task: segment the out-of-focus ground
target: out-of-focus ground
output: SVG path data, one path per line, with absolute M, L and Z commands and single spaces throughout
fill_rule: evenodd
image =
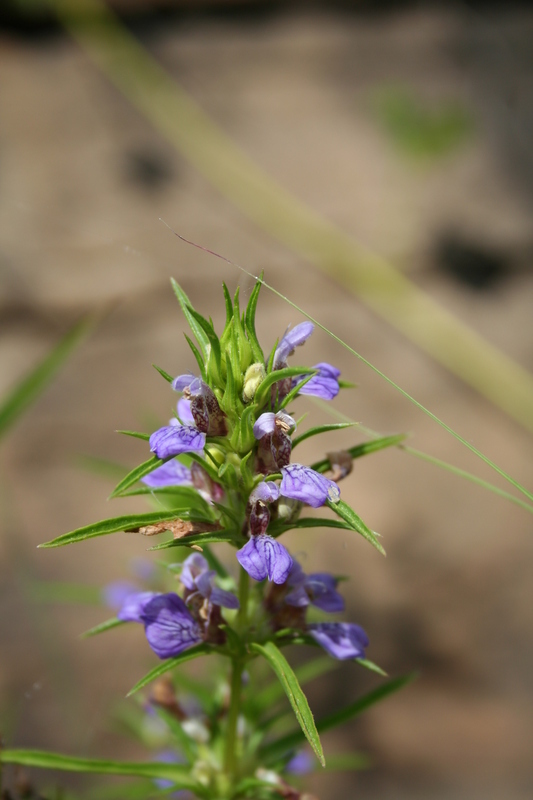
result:
M 169 286 L 169 275 L 178 279 L 200 311 L 223 324 L 222 280 L 249 293 L 251 280 L 232 267 L 178 241 L 159 220 L 160 216 L 186 236 L 256 271 L 359 351 L 524 484 L 531 485 L 531 437 L 372 314 L 353 297 L 251 225 L 156 134 L 65 36 L 22 39 L 4 31 L 0 40 L 1 73 L 0 190 L 1 389 L 8 390 L 83 310 L 107 306 L 106 319 L 5 443 L 1 453 L 2 533 L 0 540 L 0 686 L 3 735 L 8 743 L 90 755 L 130 756 L 129 744 L 111 731 L 108 712 L 154 661 L 137 626 L 83 642 L 77 635 L 109 614 L 92 606 L 50 604 L 36 598 L 35 581 L 65 581 L 97 586 L 129 575 L 131 559 L 144 555 L 146 542 L 122 533 L 58 550 L 36 551 L 36 544 L 94 520 L 144 507 L 142 501 L 105 501 L 114 482 L 84 471 L 77 458 L 84 453 L 132 466 L 147 457 L 146 444 L 115 435 L 116 428 L 150 430 L 168 418 L 173 400 L 152 362 L 175 374 L 195 367 L 182 335 L 184 323 Z M 159 60 L 253 159 L 298 197 L 366 245 L 389 258 L 438 301 L 529 370 L 533 369 L 533 330 L 531 98 L 533 13 L 525 8 L 451 5 L 377 15 L 312 11 L 240 16 L 164 17 L 136 31 Z M 326 750 L 364 749 L 376 765 L 368 774 L 318 776 L 312 785 L 319 798 L 480 798 L 531 798 L 533 722 L 533 544 L 531 516 L 497 497 L 396 450 L 362 459 L 342 487 L 343 495 L 382 537 L 389 556 L 384 560 L 360 538 L 333 531 L 288 535 L 290 549 L 306 554 L 305 565 L 350 575 L 348 617 L 363 624 L 372 640 L 368 655 L 394 675 L 417 668 L 417 683 L 326 739 Z M 412 445 L 493 480 L 490 472 L 450 437 L 326 335 L 318 330 L 306 346 L 306 361 L 332 361 L 360 388 L 341 393 L 334 407 L 380 432 L 412 431 Z M 418 154 L 377 109 L 384 92 L 406 92 L 424 107 L 444 108 L 452 103 L 465 110 L 469 131 L 441 151 Z M 452 250 L 466 240 L 479 252 L 473 259 L 497 259 L 496 279 L 476 288 L 438 268 L 452 235 Z M 310 689 L 312 707 L 322 714 L 376 682 L 350 664 Z M 267 348 L 299 315 L 265 290 L 259 304 L 258 331 Z M 302 446 L 302 461 L 321 455 L 313 439 Z M 363 438 L 331 434 L 330 450 Z M 314 420 L 326 417 L 309 405 Z

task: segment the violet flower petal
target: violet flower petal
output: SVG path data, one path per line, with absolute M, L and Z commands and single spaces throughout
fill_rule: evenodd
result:
M 181 397 L 177 404 L 177 410 L 178 416 L 180 420 L 183 425 L 190 425 L 194 426 L 194 418 L 191 411 L 191 405 L 190 400 Z
M 303 750 L 297 752 L 285 767 L 284 771 L 291 774 L 301 776 L 305 775 L 313 771 L 316 762 L 313 757 L 309 752 Z
M 369 643 L 368 637 L 361 626 L 351 623 L 317 623 L 308 625 L 308 631 L 318 644 L 324 648 L 330 655 L 340 660 L 344 660 L 365 657 L 365 648 Z
M 304 586 L 298 586 L 290 592 L 285 596 L 285 603 L 292 606 L 300 608 L 308 606 L 311 602 L 309 596 L 305 590 Z
M 176 377 L 171 384 L 172 388 L 176 391 L 182 392 L 191 385 L 191 383 L 197 378 L 191 373 L 186 373 Z
M 276 415 L 272 412 L 265 412 L 259 416 L 253 427 L 253 431 L 254 437 L 258 440 L 264 436 L 273 433 L 275 429 L 275 423 Z
M 102 599 L 107 606 L 113 609 L 120 609 L 124 604 L 128 597 L 134 594 L 139 594 L 139 589 L 135 584 L 124 581 L 117 581 L 109 584 L 102 589 Z
M 336 483 L 326 478 L 321 474 L 304 465 L 296 464 L 291 464 L 281 469 L 282 477 L 280 488 L 281 495 L 307 504 L 316 508 L 323 505 L 329 499 L 333 502 L 338 502 L 340 495 L 340 490 Z
M 238 598 L 231 592 L 223 590 L 215 586 L 212 589 L 210 597 L 210 602 L 215 605 L 221 606 L 230 610 L 239 609 L 240 606 Z
M 293 353 L 296 347 L 305 343 L 305 342 L 313 332 L 314 328 L 314 324 L 308 321 L 304 321 L 288 331 L 282 338 L 277 347 L 274 359 L 274 363 L 281 362 L 285 362 L 288 357 Z
M 313 369 L 319 369 L 319 373 L 315 375 L 299 390 L 299 394 L 303 394 L 318 397 L 325 400 L 332 400 L 339 392 L 338 378 L 340 375 L 340 370 L 325 362 L 314 365 Z M 296 385 L 302 378 L 293 379 L 293 385 Z
M 249 497 L 249 502 L 253 503 L 259 500 L 265 503 L 270 503 L 276 501 L 280 494 L 278 485 L 272 481 L 263 481 L 254 488 Z
M 159 595 L 154 592 L 138 592 L 130 594 L 126 597 L 120 609 L 117 613 L 117 618 L 122 621 L 143 622 L 144 607 L 155 598 Z
M 209 566 L 207 560 L 199 553 L 194 553 L 186 558 L 183 564 L 179 580 L 188 590 L 193 591 L 197 590 L 198 587 L 196 582 L 199 576 L 209 571 Z
M 151 451 L 155 453 L 158 458 L 164 459 L 184 453 L 203 450 L 205 446 L 205 434 L 200 432 L 195 428 L 191 426 L 182 426 L 170 425 L 161 428 L 152 434 L 149 441 Z
M 144 605 L 142 617 L 145 627 L 146 638 L 153 651 L 162 659 L 176 656 L 184 650 L 202 641 L 202 636 L 200 628 L 188 610 L 183 600 L 173 593 L 158 595 Z
M 265 534 L 252 536 L 245 546 L 238 551 L 236 555 L 239 562 L 248 574 L 255 580 L 260 581 L 266 578 L 277 584 L 283 584 L 288 576 L 293 563 L 292 558 L 286 548 L 273 538 Z
M 159 467 L 141 479 L 142 483 L 151 488 L 158 488 L 170 486 L 192 485 L 190 469 L 174 459 L 173 459 Z

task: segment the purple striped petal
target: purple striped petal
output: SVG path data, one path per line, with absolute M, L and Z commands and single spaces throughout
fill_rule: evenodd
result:
M 297 346 L 303 345 L 312 333 L 314 329 L 314 325 L 308 321 L 304 321 L 288 331 L 283 337 L 276 350 L 274 359 L 274 363 L 283 362 L 292 354 Z
M 158 488 L 170 486 L 192 485 L 190 469 L 174 459 L 159 467 L 141 479 L 141 482 L 151 488 Z
M 196 591 L 198 587 L 196 583 L 197 579 L 203 574 L 209 572 L 209 566 L 207 560 L 199 553 L 194 553 L 186 558 L 183 564 L 181 573 L 179 578 L 182 584 L 190 591 Z
M 336 483 L 326 478 L 321 474 L 304 465 L 296 464 L 291 464 L 281 469 L 282 479 L 280 486 L 280 495 L 299 501 L 316 508 L 325 504 L 328 499 L 334 502 L 338 502 L 340 495 L 340 490 Z
M 254 488 L 249 497 L 249 503 L 253 503 L 259 500 L 266 504 L 276 501 L 278 498 L 280 493 L 278 485 L 272 481 L 263 481 Z
M 143 622 L 142 616 L 146 605 L 148 603 L 158 596 L 156 592 L 138 592 L 129 594 L 125 599 L 122 606 L 117 614 L 117 618 L 122 621 Z
M 149 441 L 151 451 L 155 453 L 158 458 L 164 459 L 184 453 L 203 450 L 205 446 L 205 434 L 200 432 L 195 428 L 191 426 L 170 425 L 161 428 L 152 434 Z
M 145 627 L 146 638 L 153 651 L 162 659 L 176 656 L 184 650 L 202 641 L 202 636 L 200 628 L 188 610 L 183 600 L 173 593 L 158 595 L 144 605 L 142 617 Z
M 258 418 L 253 427 L 253 431 L 254 437 L 258 440 L 264 436 L 273 433 L 275 429 L 275 423 L 276 415 L 272 412 L 265 412 Z
M 369 643 L 368 637 L 361 626 L 351 623 L 318 623 L 308 625 L 308 631 L 318 644 L 324 648 L 330 655 L 340 660 L 344 660 L 365 657 L 365 649 Z
M 211 589 L 210 602 L 215 605 L 221 606 L 228 609 L 233 610 L 239 609 L 240 606 L 238 598 L 232 593 L 221 589 L 215 586 Z
M 339 391 L 338 379 L 340 375 L 340 370 L 325 362 L 314 365 L 313 369 L 318 369 L 319 373 L 315 375 L 299 390 L 299 394 L 303 394 L 318 397 L 325 400 L 331 400 L 336 397 Z M 299 378 L 293 379 L 293 386 L 301 380 L 303 376 Z
M 246 572 L 255 580 L 261 581 L 267 578 L 278 585 L 284 583 L 290 572 L 293 561 L 287 549 L 276 540 L 265 534 L 252 536 L 245 546 L 237 552 L 237 559 Z
M 195 376 L 191 373 L 186 373 L 176 377 L 172 382 L 171 385 L 174 390 L 182 392 L 187 388 L 189 388 L 193 381 L 197 380 Z
M 190 400 L 181 397 L 177 404 L 177 410 L 178 416 L 181 421 L 182 425 L 194 425 L 194 418 L 191 411 L 191 407 Z

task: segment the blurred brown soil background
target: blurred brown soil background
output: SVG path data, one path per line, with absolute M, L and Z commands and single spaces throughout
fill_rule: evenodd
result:
M 91 605 L 46 603 L 38 587 L 43 580 L 97 586 L 130 576 L 131 559 L 145 556 L 146 541 L 123 533 L 52 551 L 35 550 L 38 543 L 95 520 L 145 507 L 141 500 L 105 501 L 114 482 L 84 469 L 81 454 L 132 466 L 148 457 L 145 443 L 116 436 L 115 429 L 151 430 L 168 418 L 174 400 L 151 363 L 175 374 L 195 367 L 183 337 L 184 322 L 169 285 L 170 275 L 178 279 L 201 312 L 223 325 L 222 279 L 248 296 L 252 281 L 236 269 L 178 241 L 160 221 L 161 217 L 186 236 L 257 272 L 312 314 L 523 483 L 531 486 L 531 436 L 413 346 L 348 293 L 250 224 L 175 152 L 105 79 L 74 43 L 52 26 L 44 36 L 7 27 L 0 33 L 1 391 L 7 391 L 84 310 L 106 307 L 106 318 L 5 442 L 0 455 L 2 507 L 0 549 L 0 727 L 8 744 L 86 755 L 128 757 L 141 752 L 113 730 L 112 710 L 154 660 L 137 626 L 83 642 L 77 635 L 109 614 Z M 130 19 L 146 47 L 241 147 L 286 188 L 365 245 L 389 258 L 438 301 L 529 370 L 533 370 L 532 169 L 533 11 L 513 4 L 401 5 L 379 13 L 368 2 L 361 13 L 353 6 L 280 6 L 230 13 L 150 14 Z M 334 531 L 290 533 L 287 546 L 304 557 L 306 567 L 350 575 L 347 618 L 360 622 L 371 636 L 369 656 L 393 675 L 419 669 L 415 685 L 325 739 L 326 751 L 365 750 L 375 764 L 367 774 L 319 775 L 310 783 L 321 800 L 348 798 L 525 799 L 533 794 L 533 648 L 532 527 L 530 514 L 464 481 L 394 449 L 362 459 L 341 491 L 370 526 L 381 532 L 388 555 L 384 560 L 361 539 Z M 494 480 L 486 467 L 320 330 L 305 347 L 306 362 L 331 361 L 360 388 L 341 393 L 334 407 L 382 433 L 409 431 L 414 446 Z M 468 131 L 447 149 L 419 153 L 377 112 L 376 98 L 401 88 L 425 108 L 455 103 L 465 110 Z M 320 715 L 377 682 L 351 664 L 309 688 L 312 706 Z M 266 347 L 301 317 L 277 297 L 262 291 L 257 330 Z M 364 438 L 356 429 L 350 437 L 333 433 L 326 446 L 332 450 Z M 318 439 L 301 447 L 301 461 L 320 457 Z M 308 403 L 313 420 L 327 418 Z

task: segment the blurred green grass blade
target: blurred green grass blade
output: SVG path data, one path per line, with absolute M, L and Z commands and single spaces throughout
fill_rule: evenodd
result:
M 183 508 L 174 508 L 140 514 L 129 515 L 106 519 L 80 528 L 62 535 L 48 542 L 38 545 L 41 549 L 61 546 L 112 533 L 126 531 L 175 519 L 180 517 L 180 513 L 185 513 L 189 509 Z
M 212 652 L 212 648 L 206 644 L 201 644 L 188 649 L 176 657 L 167 659 L 153 668 L 135 684 L 135 686 L 128 692 L 127 697 L 131 696 L 150 683 L 165 674 L 169 671 L 188 661 L 203 655 L 206 655 Z
M 322 733 L 346 722 L 358 716 L 369 708 L 411 683 L 416 678 L 416 672 L 388 681 L 339 711 L 331 714 L 317 721 L 317 730 Z M 259 755 L 267 765 L 274 763 L 286 753 L 299 746 L 305 741 L 302 731 L 296 731 L 266 745 L 260 750 Z
M 302 733 L 306 738 L 322 766 L 325 766 L 325 760 L 319 735 L 315 723 L 314 718 L 305 695 L 294 672 L 283 655 L 272 642 L 267 642 L 264 646 L 253 642 L 250 646 L 251 650 L 263 656 L 268 662 L 278 678 L 288 698 L 301 729 Z
M 354 423 L 347 423 L 341 423 L 325 424 L 311 428 L 293 439 L 292 444 L 293 449 L 300 443 L 309 438 L 320 434 L 332 431 L 345 429 L 354 425 Z
M 23 766 L 77 772 L 158 778 L 162 778 L 174 781 L 177 788 L 190 789 L 194 791 L 198 791 L 198 786 L 195 780 L 190 776 L 190 768 L 187 766 L 157 762 L 137 763 L 74 757 L 55 753 L 34 750 L 15 749 L 11 750 L 0 750 L 0 762 Z
M 83 341 L 95 325 L 96 319 L 95 315 L 87 315 L 77 322 L 52 349 L 39 364 L 11 389 L 7 396 L 0 404 L 0 438 L 4 436 L 26 410 L 45 390 L 76 347 Z
M 384 319 L 426 352 L 513 417 L 529 430 L 533 431 L 533 376 L 441 306 L 384 258 L 368 250 L 291 194 L 256 165 L 208 116 L 121 24 L 117 16 L 100 0 L 47 0 L 68 29 L 107 76 L 141 113 L 226 197 L 247 217 L 357 296 Z
M 103 622 L 98 624 L 80 635 L 80 638 L 89 638 L 98 635 L 107 631 L 126 624 L 126 622 L 117 618 L 118 617 L 113 617 Z
M 43 603 L 79 604 L 96 605 L 100 605 L 102 601 L 102 594 L 99 587 L 87 585 L 54 581 L 45 581 L 33 580 L 28 585 L 27 593 L 30 599 L 36 602 Z
M 154 551 L 163 550 L 176 547 L 190 547 L 194 545 L 202 547 L 205 545 L 220 543 L 231 543 L 236 544 L 236 534 L 232 531 L 219 530 L 193 534 L 189 534 L 180 538 L 166 541 L 148 548 L 149 551 Z
M 383 669 L 373 662 L 368 659 L 364 658 L 357 658 L 353 660 L 370 671 L 374 672 L 382 677 L 388 677 L 388 675 Z
M 369 769 L 372 765 L 372 761 L 370 757 L 364 753 L 341 753 L 328 756 L 328 762 L 325 770 L 331 772 L 342 771 L 357 771 Z

